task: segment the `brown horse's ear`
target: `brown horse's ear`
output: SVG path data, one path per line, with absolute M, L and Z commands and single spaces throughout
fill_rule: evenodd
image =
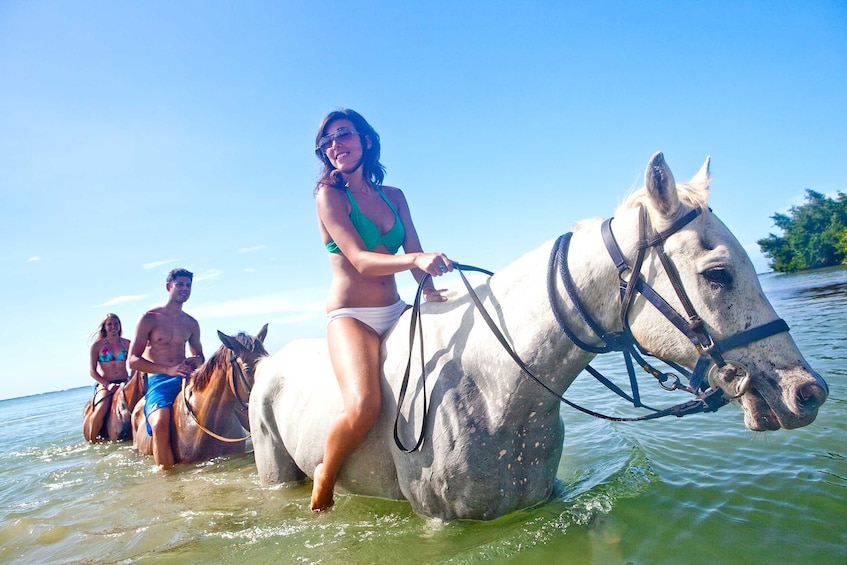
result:
M 231 350 L 235 351 L 237 349 L 241 347 L 239 343 L 233 338 L 225 334 L 218 330 L 217 333 L 219 338 L 224 345 Z
M 264 342 L 265 336 L 266 338 L 268 328 L 268 324 L 267 323 L 263 325 L 263 326 L 259 332 L 256 337 L 260 342 Z

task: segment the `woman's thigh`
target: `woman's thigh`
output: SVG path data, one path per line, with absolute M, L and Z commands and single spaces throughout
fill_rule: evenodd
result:
M 327 325 L 327 337 L 332 365 L 342 393 L 345 404 L 371 401 L 380 404 L 379 361 L 380 338 L 369 326 L 353 318 L 338 318 Z

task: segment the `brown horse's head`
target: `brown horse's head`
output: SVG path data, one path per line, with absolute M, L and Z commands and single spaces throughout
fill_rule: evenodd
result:
M 192 374 L 191 379 L 194 390 L 199 392 L 206 388 L 217 372 L 227 375 L 231 361 L 240 362 L 240 367 L 235 371 L 241 370 L 250 387 L 252 387 L 256 363 L 259 359 L 268 355 L 263 343 L 267 333 L 267 325 L 266 323 L 255 337 L 241 331 L 235 336 L 230 336 L 219 331 L 217 332 L 222 344 L 207 362 L 202 365 Z

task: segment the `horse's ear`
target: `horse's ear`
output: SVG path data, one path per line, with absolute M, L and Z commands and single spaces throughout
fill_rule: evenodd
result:
M 260 342 L 264 342 L 265 336 L 266 338 L 268 328 L 268 324 L 267 323 L 263 325 L 263 326 L 259 332 L 256 337 Z
M 674 216 L 680 205 L 674 177 L 664 158 L 662 151 L 654 154 L 650 160 L 645 171 L 645 186 L 650 199 L 659 212 L 666 217 Z
M 220 340 L 225 346 L 231 350 L 235 351 L 238 346 L 240 346 L 235 339 L 225 334 L 218 330 L 217 333 Z
M 710 160 L 710 156 L 707 156 L 705 161 L 699 170 L 691 180 L 690 183 L 695 186 L 700 187 L 707 190 L 711 181 Z

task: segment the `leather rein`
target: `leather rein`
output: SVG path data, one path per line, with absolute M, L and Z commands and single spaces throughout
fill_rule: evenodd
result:
M 115 394 L 115 390 L 111 390 L 103 389 L 107 391 L 102 397 L 95 402 L 97 390 L 95 390 L 95 394 L 92 400 L 92 409 L 98 405 Z M 126 387 L 125 385 L 131 382 L 135 375 L 134 371 L 127 380 L 118 383 L 120 389 L 120 385 L 124 385 L 121 391 L 124 397 L 124 401 L 129 405 L 129 400 L 127 397 Z
M 248 402 L 243 400 L 238 392 L 238 382 L 246 392 L 248 399 L 251 389 L 251 387 L 237 361 L 237 355 L 231 348 L 229 351 L 229 359 L 231 367 L 230 376 L 228 383 L 231 391 L 237 402 L 240 406 L 240 411 L 245 411 L 249 408 Z M 244 441 L 251 437 L 249 431 L 246 436 L 238 438 L 227 438 L 212 431 L 202 425 L 190 404 L 187 395 L 187 390 L 186 381 L 189 379 L 183 379 L 182 386 L 183 399 L 188 413 L 200 429 L 207 434 L 217 440 L 228 443 L 235 443 Z M 238 377 L 236 381 L 236 373 L 238 373 Z
M 630 266 L 617 243 L 611 230 L 611 218 L 604 220 L 600 229 L 604 244 L 619 273 L 620 293 L 620 331 L 608 332 L 592 317 L 579 298 L 567 265 L 567 255 L 572 232 L 560 236 L 552 247 L 547 274 L 548 299 L 555 318 L 562 332 L 579 348 L 592 353 L 622 352 L 630 379 L 631 395 L 627 393 L 588 364 L 585 369 L 605 386 L 638 408 L 646 408 L 650 413 L 635 417 L 617 417 L 596 412 L 568 400 L 536 376 L 510 345 L 487 311 L 462 271 L 475 271 L 493 275 L 490 271 L 471 266 L 454 263 L 473 302 L 493 334 L 521 370 L 561 402 L 585 414 L 610 421 L 625 422 L 650 420 L 672 415 L 678 417 L 698 413 L 713 412 L 744 394 L 750 386 L 749 370 L 741 364 L 726 360 L 723 355 L 729 351 L 789 330 L 786 321 L 778 319 L 741 332 L 719 341 L 713 339 L 697 313 L 685 290 L 678 272 L 664 250 L 664 242 L 704 212 L 698 206 L 676 220 L 668 229 L 658 232 L 647 228 L 649 221 L 645 207 L 641 206 L 639 212 L 639 238 L 635 262 Z M 431 276 L 425 275 L 420 282 L 413 307 L 410 328 L 409 359 L 399 394 L 394 429 L 395 444 L 402 452 L 411 453 L 423 445 L 428 412 L 426 392 L 422 325 L 419 312 L 423 286 Z M 699 355 L 693 372 L 671 361 L 663 361 L 686 377 L 689 382 L 686 386 L 676 374 L 660 372 L 642 358 L 653 355 L 643 349 L 632 333 L 627 319 L 637 291 L 692 342 Z M 416 444 L 411 448 L 405 447 L 399 437 L 398 423 L 409 380 L 416 325 L 419 333 L 423 403 L 423 422 Z M 694 395 L 694 399 L 663 409 L 651 408 L 641 402 L 634 368 L 633 359 L 666 390 L 684 390 Z M 651 250 L 656 253 L 686 314 L 678 312 L 643 279 L 641 270 L 646 254 Z M 602 345 L 591 345 L 580 339 L 568 325 L 557 304 L 556 275 L 561 280 L 570 301 L 581 319 L 601 341 Z M 736 394 L 728 397 L 720 387 L 709 387 L 708 377 L 712 370 L 728 366 L 743 374 Z

